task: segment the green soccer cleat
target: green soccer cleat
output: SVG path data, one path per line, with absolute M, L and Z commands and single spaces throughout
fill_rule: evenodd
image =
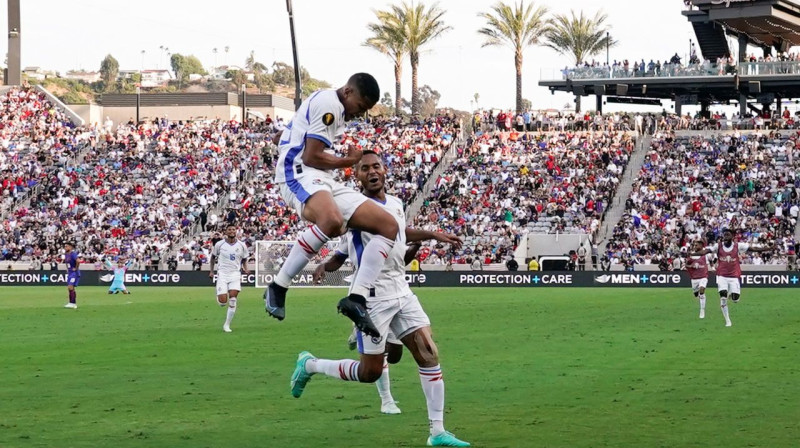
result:
M 429 436 L 427 440 L 427 446 L 439 446 L 462 447 L 469 447 L 470 443 L 460 440 L 451 433 L 446 431 L 435 436 Z
M 298 399 L 302 394 L 306 385 L 310 381 L 312 374 L 307 372 L 305 365 L 308 360 L 317 359 L 313 355 L 306 351 L 304 351 L 299 353 L 297 362 L 296 363 L 296 367 L 292 375 L 290 385 L 291 383 L 291 395 Z

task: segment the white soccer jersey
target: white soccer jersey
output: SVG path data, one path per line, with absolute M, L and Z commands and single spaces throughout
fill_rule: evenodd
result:
M 215 244 L 212 254 L 217 260 L 217 268 L 218 276 L 233 276 L 240 275 L 241 271 L 242 261 L 249 257 L 249 252 L 245 244 L 238 240 L 232 244 L 223 239 Z
M 275 182 L 279 183 L 286 182 L 292 186 L 292 181 L 310 174 L 317 176 L 326 172 L 305 166 L 302 161 L 302 157 L 305 147 L 307 137 L 322 141 L 330 149 L 345 131 L 344 107 L 340 101 L 335 90 L 321 90 L 316 92 L 304 101 L 284 130 L 279 143 L 280 153 L 275 172 Z M 294 193 L 304 202 L 299 192 Z
M 406 248 L 406 238 L 405 233 L 406 223 L 402 200 L 390 195 L 386 195 L 386 204 L 376 201 L 385 210 L 395 218 L 401 231 L 396 242 L 385 263 L 383 268 L 372 288 L 374 288 L 374 297 L 371 293 L 367 300 L 388 300 L 412 294 L 405 279 L 405 265 L 404 260 Z M 359 265 L 363 249 L 370 240 L 372 235 L 366 232 L 351 229 L 348 233 L 342 236 L 335 252 L 349 257 L 357 269 Z

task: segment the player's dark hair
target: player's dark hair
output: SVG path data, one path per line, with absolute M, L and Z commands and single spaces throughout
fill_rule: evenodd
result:
M 380 154 L 373 150 L 367 149 L 369 150 L 366 150 L 362 151 L 362 159 L 361 159 L 363 162 L 363 156 L 370 155 L 375 155 L 380 161 L 381 163 L 385 168 L 386 164 L 383 158 Z M 359 162 L 360 166 L 361 162 Z
M 357 73 L 349 77 L 348 84 L 352 86 L 365 98 L 374 103 L 378 102 L 380 98 L 380 89 L 377 80 L 371 75 L 367 73 Z

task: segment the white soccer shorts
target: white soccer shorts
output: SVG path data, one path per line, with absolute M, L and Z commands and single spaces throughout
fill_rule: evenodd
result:
M 216 283 L 216 291 L 217 295 L 227 295 L 231 291 L 241 291 L 241 275 L 218 275 Z
M 284 201 L 295 209 L 301 217 L 305 203 L 314 193 L 321 191 L 327 191 L 331 194 L 346 223 L 350 219 L 360 205 L 367 201 L 367 197 L 355 190 L 337 182 L 326 173 L 321 172 L 318 176 L 314 170 L 301 178 L 293 180 L 289 183 L 279 183 L 280 194 Z
M 735 278 L 727 277 L 716 276 L 716 280 L 718 287 L 718 291 L 726 291 L 730 294 L 740 294 L 740 283 L 739 278 Z
M 430 326 L 430 321 L 415 294 L 411 294 L 399 298 L 387 300 L 368 300 L 368 311 L 373 322 L 380 333 L 381 337 L 371 337 L 359 332 L 358 337 L 358 343 L 359 353 L 372 355 L 385 353 L 385 343 L 390 335 L 397 338 L 391 343 L 398 343 L 403 337 L 420 328 Z
M 691 279 L 691 284 L 693 292 L 697 292 L 702 288 L 707 288 L 708 280 L 707 278 L 703 278 L 701 279 Z

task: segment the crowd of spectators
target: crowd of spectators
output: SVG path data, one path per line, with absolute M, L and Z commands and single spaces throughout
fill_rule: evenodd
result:
M 655 136 L 652 147 L 626 202 L 626 213 L 616 226 L 606 254 L 612 263 L 623 264 L 630 268 L 637 264 L 670 264 L 674 259 L 685 258 L 689 244 L 699 238 L 710 244 L 717 241 L 723 228 L 730 228 L 737 233 L 740 241 L 760 245 L 775 244 L 775 251 L 745 254 L 743 262 L 753 264 L 782 264 L 788 261 L 788 252 L 781 249 L 795 245 L 793 240 L 800 204 L 800 142 L 798 133 L 755 133 L 747 136 L 736 133 L 708 138 L 698 137 L 676 137 L 673 133 L 663 132 Z
M 254 166 L 267 143 L 268 134 L 252 128 L 243 128 L 238 122 L 217 120 L 178 122 L 160 119 L 137 125 L 132 123 L 120 125 L 114 131 L 101 135 L 94 148 L 82 156 L 59 165 L 42 179 L 42 187 L 32 199 L 29 207 L 19 207 L 4 221 L 6 258 L 23 261 L 35 259 L 45 263 L 59 256 L 65 241 L 75 241 L 84 263 L 96 263 L 107 257 L 133 259 L 138 267 L 156 266 L 161 262 L 165 250 L 191 232 L 195 223 L 202 226 L 209 210 L 234 189 L 249 168 Z
M 542 233 L 581 233 L 594 234 L 598 229 L 601 218 L 614 193 L 634 147 L 634 139 L 630 133 L 598 131 L 552 133 L 521 133 L 513 132 L 480 133 L 470 139 L 455 161 L 440 177 L 413 224 L 427 230 L 442 230 L 462 236 L 466 243 L 458 254 L 447 252 L 439 245 L 431 243 L 419 253 L 423 263 L 445 264 L 449 261 L 458 264 L 470 264 L 476 259 L 485 264 L 505 262 L 518 245 L 525 230 Z
M 12 87 L 0 95 L 0 217 L 6 213 L 30 193 L 53 168 L 63 165 L 95 136 L 90 130 L 75 127 L 64 113 L 47 100 L 44 94 L 28 87 Z

